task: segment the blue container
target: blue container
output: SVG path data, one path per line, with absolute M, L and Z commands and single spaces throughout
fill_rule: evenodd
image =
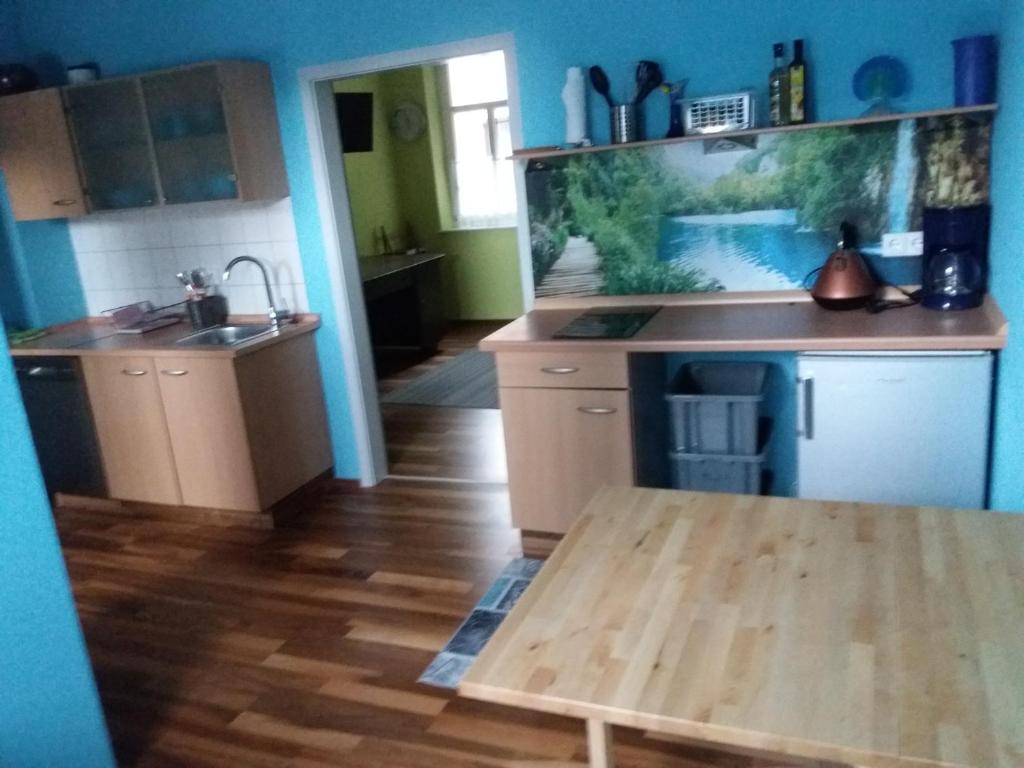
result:
M 955 105 L 961 107 L 981 105 L 995 103 L 997 98 L 997 49 L 996 36 L 985 35 L 958 39 L 953 41 L 955 67 L 954 71 Z
M 923 213 L 924 247 L 921 302 L 924 307 L 939 310 L 958 310 L 974 308 L 981 304 L 986 292 L 988 272 L 987 255 L 989 232 L 990 208 L 986 205 L 945 208 L 925 208 Z

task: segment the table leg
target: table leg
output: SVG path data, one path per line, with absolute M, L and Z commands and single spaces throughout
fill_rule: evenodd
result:
M 614 768 L 614 757 L 612 749 L 612 730 L 610 725 L 600 720 L 594 719 L 587 719 L 586 724 L 590 768 Z

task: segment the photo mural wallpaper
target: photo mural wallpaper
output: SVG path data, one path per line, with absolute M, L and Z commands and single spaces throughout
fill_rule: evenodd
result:
M 920 283 L 920 258 L 880 258 L 883 233 L 919 231 L 924 206 L 977 204 L 988 201 L 991 114 L 979 113 L 753 134 L 727 151 L 716 151 L 714 139 L 576 154 L 528 162 L 526 174 L 535 292 L 537 297 L 800 289 L 806 277 L 833 251 L 843 219 L 856 225 L 862 250 L 881 279 L 898 284 Z

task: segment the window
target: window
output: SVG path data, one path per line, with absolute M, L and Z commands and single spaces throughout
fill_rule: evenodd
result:
M 515 225 L 516 202 L 513 165 L 509 158 L 512 152 L 505 64 L 503 51 L 461 57 L 447 61 L 446 68 L 450 178 L 454 223 L 457 228 L 481 228 Z

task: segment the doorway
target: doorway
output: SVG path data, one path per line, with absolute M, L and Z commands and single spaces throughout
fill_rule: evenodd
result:
M 506 472 L 493 357 L 475 350 L 479 340 L 525 310 L 533 298 L 528 238 L 523 238 L 522 177 L 509 158 L 513 146 L 522 146 L 512 36 L 503 35 L 310 69 L 300 73 L 325 243 L 342 338 L 363 485 L 371 485 L 388 476 L 504 483 Z

